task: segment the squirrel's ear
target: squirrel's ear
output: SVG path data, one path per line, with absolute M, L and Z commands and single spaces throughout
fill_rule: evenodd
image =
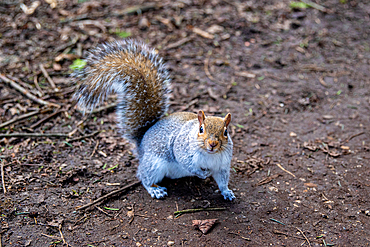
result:
M 224 120 L 225 124 L 225 127 L 229 127 L 228 126 L 231 120 L 231 114 L 229 113 L 225 116 Z
M 205 115 L 203 111 L 201 109 L 198 113 L 198 118 L 200 125 L 202 125 L 205 119 Z

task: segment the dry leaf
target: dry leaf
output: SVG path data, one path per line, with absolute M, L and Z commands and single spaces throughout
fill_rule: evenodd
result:
M 206 234 L 212 227 L 217 221 L 219 219 L 208 219 L 204 220 L 193 220 L 193 226 L 194 226 L 200 230 L 204 234 Z

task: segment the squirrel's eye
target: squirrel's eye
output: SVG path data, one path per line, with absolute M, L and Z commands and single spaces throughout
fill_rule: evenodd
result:
M 201 133 L 205 132 L 203 130 L 203 126 L 201 126 L 199 130 L 200 134 Z
M 227 129 L 225 129 L 224 134 L 225 137 L 227 137 L 228 131 L 227 133 Z

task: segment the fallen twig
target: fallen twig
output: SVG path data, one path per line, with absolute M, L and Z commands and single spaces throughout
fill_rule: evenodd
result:
M 83 139 L 92 137 L 99 133 L 100 133 L 100 131 L 96 131 L 92 133 L 87 135 L 71 139 L 67 140 L 68 142 L 72 142 L 77 141 Z
M 45 101 L 41 99 L 40 99 L 32 94 L 26 89 L 21 86 L 14 81 L 7 78 L 4 74 L 0 74 L 0 79 L 1 79 L 6 83 L 7 83 L 14 88 L 23 94 L 30 99 L 40 104 L 45 105 L 51 106 L 55 107 L 60 108 L 60 105 Z
M 54 82 L 51 78 L 46 70 L 42 64 L 40 62 L 39 66 L 43 74 L 48 81 L 54 91 L 58 91 Z
M 304 237 L 308 243 L 310 247 L 311 247 L 311 245 L 308 239 L 305 234 L 304 234 L 302 230 L 301 230 L 297 227 L 296 226 L 296 230 L 297 228 Z
M 195 34 L 193 34 L 188 37 L 182 39 L 178 41 L 168 45 L 164 48 L 164 50 L 168 50 L 179 47 L 184 44 L 190 41 L 195 38 Z
M 104 211 L 104 210 L 97 206 L 94 207 L 104 214 L 110 217 L 113 217 L 113 215 L 111 215 L 108 213 Z
M 2 128 L 14 123 L 21 120 L 26 118 L 31 117 L 38 114 L 39 112 L 40 114 L 40 110 L 36 110 L 36 111 L 31 112 L 21 115 L 17 117 L 15 117 L 8 121 L 1 124 L 0 123 L 0 128 Z
M 90 154 L 90 158 L 94 156 L 92 155 L 94 155 L 99 144 L 99 139 L 96 143 L 96 144 L 91 155 Z
M 6 190 L 5 184 L 4 173 L 4 168 L 3 170 L 4 166 L 4 162 L 2 161 L 1 161 L 1 171 L 2 185 L 4 194 L 6 194 L 7 191 Z
M 280 164 L 276 164 L 279 168 L 286 172 L 294 177 L 297 177 L 295 175 L 281 166 Z
M 32 129 L 33 129 L 37 127 L 46 121 L 53 117 L 62 112 L 63 111 L 59 110 L 40 120 L 34 124 L 29 127 Z
M 38 83 L 38 79 L 36 75 L 34 77 L 34 83 L 36 87 L 37 91 L 38 89 L 39 95 L 41 98 L 44 94 L 43 90 L 41 88 Z
M 177 217 L 185 213 L 191 213 L 203 211 L 222 211 L 227 209 L 225 208 L 198 208 L 196 209 L 188 209 L 179 211 L 175 211 L 174 213 L 175 217 Z
M 123 191 L 132 187 L 135 187 L 141 184 L 141 181 L 136 181 L 117 190 L 111 192 L 97 199 L 92 202 L 82 206 L 76 209 L 77 210 L 82 210 L 91 206 L 101 201 L 106 199 Z
M 247 241 L 251 241 L 251 239 L 244 237 L 237 233 L 232 232 L 228 232 L 228 234 L 233 234 L 238 236 Z
M 195 27 L 191 30 L 195 33 L 205 38 L 210 39 L 214 39 L 214 35 L 202 30 L 198 28 Z
M 210 74 L 209 69 L 209 62 L 211 54 L 208 54 L 205 60 L 204 64 L 204 68 L 206 76 L 212 81 L 214 81 L 214 77 Z
M 270 182 L 274 179 L 282 175 L 280 174 L 277 174 L 270 176 L 263 179 L 256 184 L 256 186 L 258 186 L 269 183 Z
M 68 136 L 68 134 L 58 133 L 10 133 L 8 134 L 0 134 L 0 138 L 8 137 L 6 138 L 13 137 L 32 137 L 36 138 L 41 137 L 50 137 L 67 138 Z
M 63 244 L 66 244 L 68 246 L 66 247 L 70 246 L 66 241 L 62 232 L 62 224 L 59 224 L 59 227 L 58 227 L 60 235 L 61 235 L 61 239 L 63 240 Z
M 347 143 L 348 142 L 355 137 L 359 136 L 365 133 L 366 132 L 362 132 L 352 135 L 346 139 L 343 143 Z
M 60 240 L 61 242 L 62 239 L 58 237 L 49 235 L 42 233 L 41 234 L 41 235 L 52 239 Z

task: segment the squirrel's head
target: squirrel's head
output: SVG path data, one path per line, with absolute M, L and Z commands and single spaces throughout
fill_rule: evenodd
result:
M 203 111 L 201 109 L 198 113 L 199 126 L 198 139 L 202 144 L 201 146 L 209 153 L 216 153 L 223 150 L 226 146 L 228 142 L 228 132 L 227 128 L 231 120 L 231 115 L 229 112 L 224 118 L 216 117 L 206 117 Z

